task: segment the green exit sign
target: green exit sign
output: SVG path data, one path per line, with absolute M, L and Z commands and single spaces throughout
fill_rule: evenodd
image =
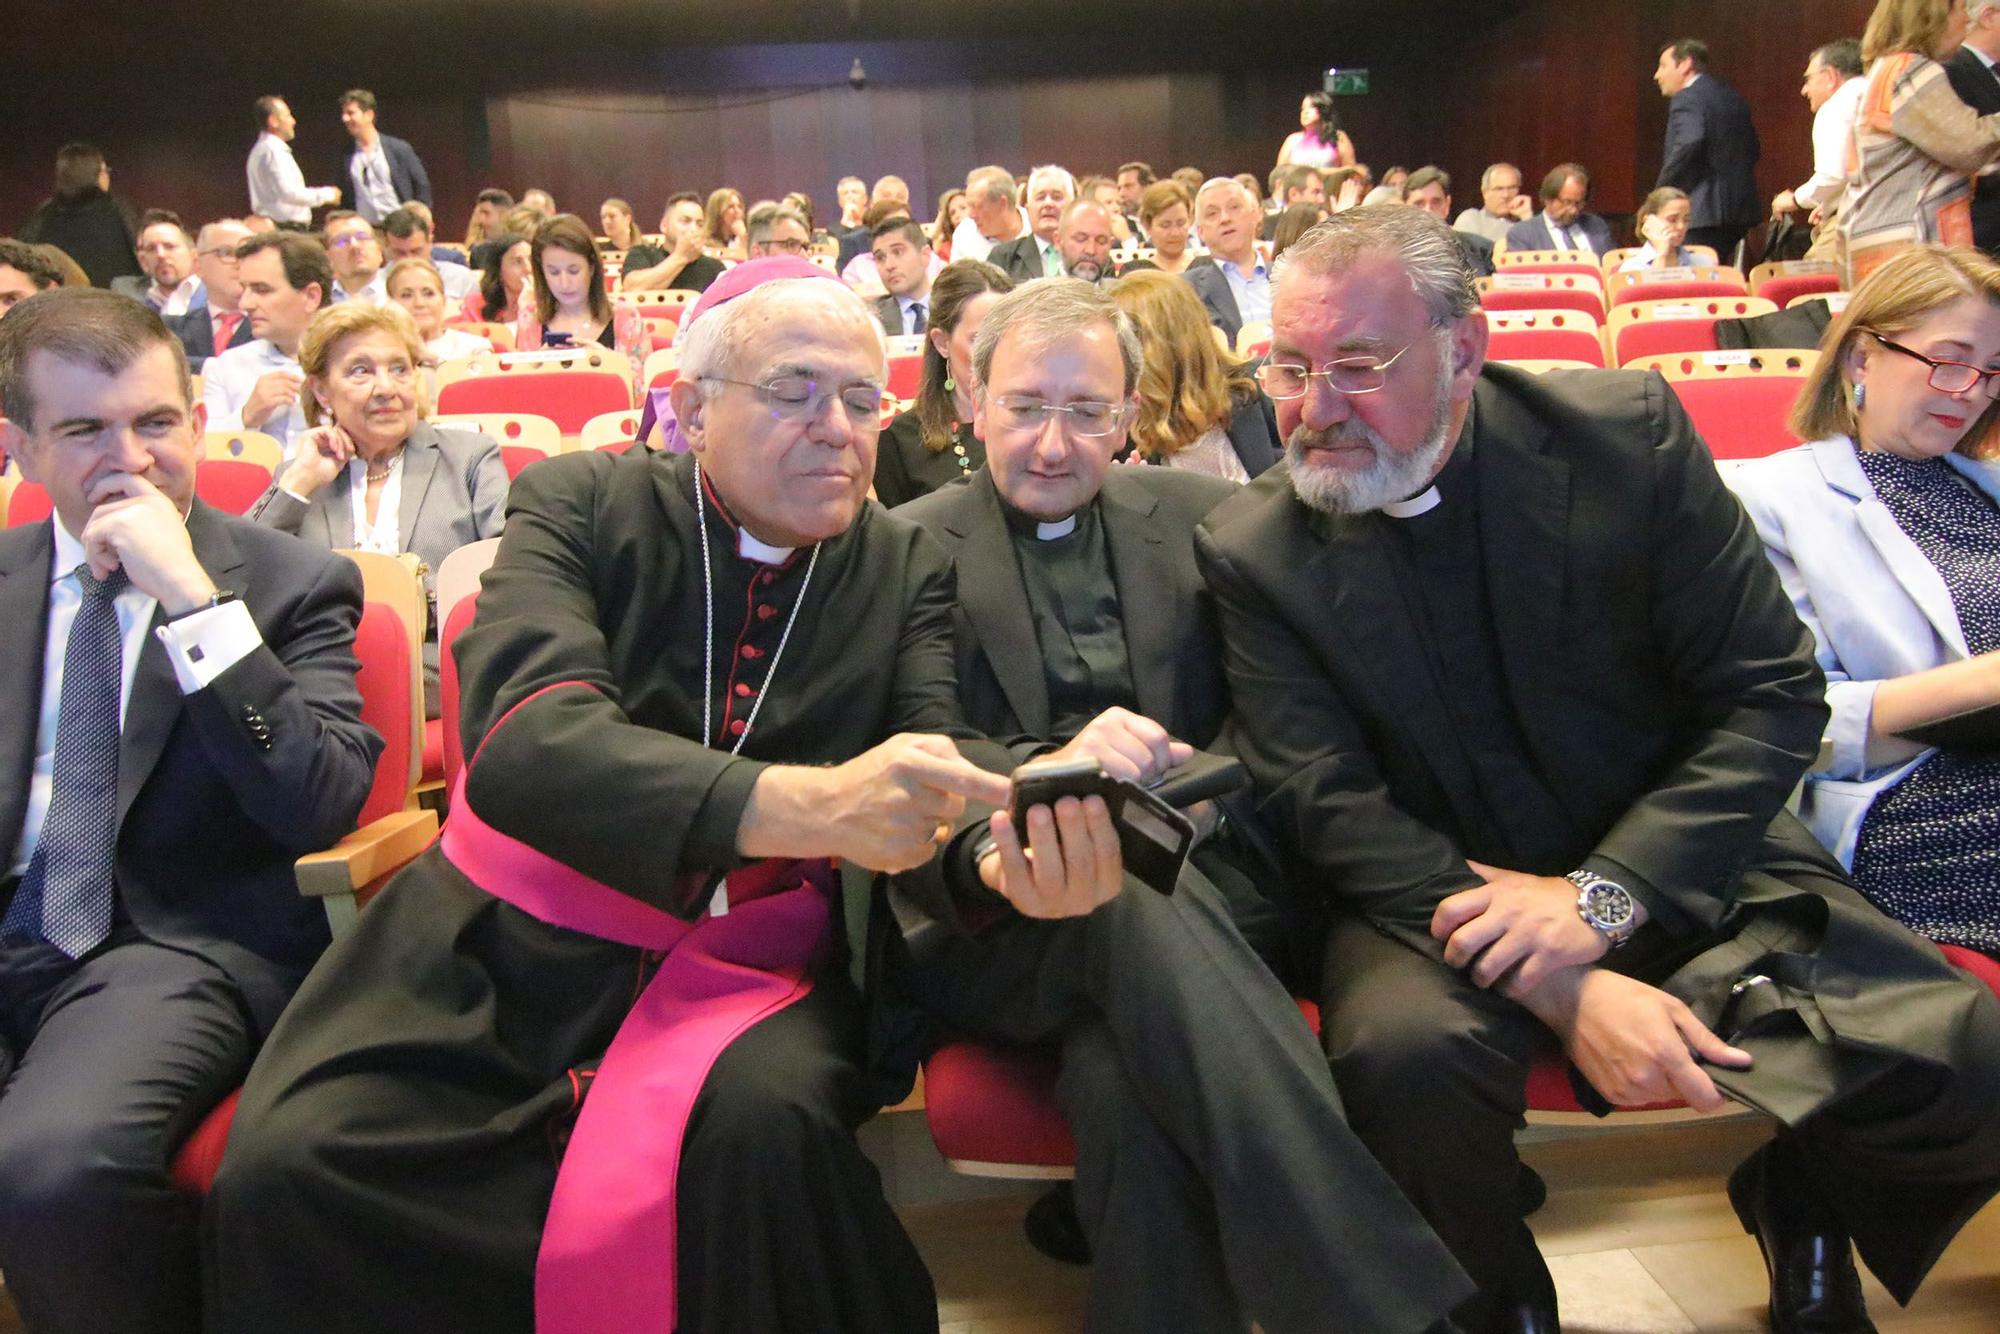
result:
M 1368 69 L 1332 69 L 1327 71 L 1326 90 L 1335 95 L 1360 95 L 1369 93 L 1370 76 Z

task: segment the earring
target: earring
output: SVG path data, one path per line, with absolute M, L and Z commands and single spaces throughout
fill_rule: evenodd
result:
M 1865 400 L 1865 385 L 1858 384 L 1854 386 L 1852 398 L 1853 406 L 1857 413 L 1862 410 Z
M 948 374 L 944 382 L 944 387 L 947 392 L 954 392 L 957 387 L 955 379 Z

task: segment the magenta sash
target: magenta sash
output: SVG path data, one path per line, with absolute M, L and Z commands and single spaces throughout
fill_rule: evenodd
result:
M 728 912 L 689 923 L 620 893 L 485 825 L 465 801 L 462 772 L 440 840 L 443 855 L 477 886 L 542 922 L 667 955 L 619 1028 L 600 1064 L 558 1172 L 536 1266 L 535 1301 L 537 1334 L 667 1334 L 676 1327 L 676 1185 L 685 1125 L 714 1061 L 746 1029 L 811 992 L 810 965 L 825 936 L 833 871 L 828 861 L 763 861 L 728 876 Z

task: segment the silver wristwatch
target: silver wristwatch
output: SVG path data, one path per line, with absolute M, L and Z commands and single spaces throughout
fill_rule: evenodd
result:
M 1606 938 L 1610 949 L 1616 949 L 1628 942 L 1637 929 L 1635 899 L 1625 887 L 1587 870 L 1574 870 L 1564 877 L 1579 888 L 1575 907 L 1583 921 Z

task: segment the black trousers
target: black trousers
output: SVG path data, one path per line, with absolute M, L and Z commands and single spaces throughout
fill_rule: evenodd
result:
M 1783 879 L 1757 871 L 1745 877 L 1740 901 L 1748 907 L 1731 934 L 1660 958 L 1658 969 L 1613 955 L 1618 966 L 1677 995 L 1726 1040 L 1751 1052 L 1756 1065 L 1745 1071 L 1708 1070 L 1725 1094 L 1780 1117 L 1869 1266 L 1898 1300 L 1906 1302 L 1957 1229 L 2000 1187 L 2000 1009 L 1982 987 L 1949 970 L 1932 946 L 1875 913 L 1844 881 L 1813 866 L 1794 864 Z M 1354 916 L 1341 916 L 1328 929 L 1322 983 L 1322 1041 L 1355 1130 L 1448 1244 L 1485 1295 L 1519 1291 L 1524 1267 L 1541 1265 L 1517 1203 L 1520 1168 L 1513 1134 L 1524 1122 L 1526 1065 L 1553 1037 L 1530 1013 Z M 1744 1004 L 1731 999 L 1732 980 L 1747 971 L 1778 977 L 1744 992 Z M 1480 1330 L 1489 1313 L 1477 1304 L 1458 1313 L 1467 1330 Z M 1787 984 L 1787 976 L 1820 985 L 1822 1001 Z
M 76 962 L 39 940 L 0 943 L 0 1271 L 28 1327 L 40 1334 L 192 1332 L 201 1322 L 196 1202 L 171 1187 L 165 1170 L 173 1150 L 248 1069 L 254 1042 L 234 985 L 215 966 L 186 953 L 161 947 L 123 926 L 108 943 Z
M 230 1334 L 532 1330 L 535 1261 L 564 1138 L 577 1108 L 572 1069 L 595 1064 L 654 962 L 638 951 L 546 926 L 472 888 L 433 850 L 380 896 L 309 977 L 251 1075 L 208 1211 L 210 1330 Z M 684 1136 L 677 1193 L 678 1334 L 935 1334 L 935 1289 L 852 1131 L 878 1108 L 860 1065 L 863 1009 L 844 973 L 827 969 L 809 996 L 749 1029 L 711 1066 Z
M 1428 1328 L 1471 1291 L 1459 1267 L 1348 1128 L 1322 1056 L 1291 998 L 1236 929 L 1223 890 L 1191 868 L 1170 897 L 1129 878 L 1122 894 L 1084 918 L 1050 922 L 1014 919 L 907 970 L 908 988 L 947 1025 L 975 1037 L 1021 1044 L 1060 1043 L 1063 1054 L 1058 1093 L 1077 1141 L 1076 1201 L 1096 1259 L 1085 1325 L 1091 1331 L 1241 1331 L 1255 1319 L 1269 1334 L 1338 1330 L 1409 1334 Z
M 1724 266 L 1734 265 L 1736 249 L 1750 229 L 1741 224 L 1709 226 L 1689 229 L 1684 244 L 1709 246 L 1715 250 L 1720 264 Z

